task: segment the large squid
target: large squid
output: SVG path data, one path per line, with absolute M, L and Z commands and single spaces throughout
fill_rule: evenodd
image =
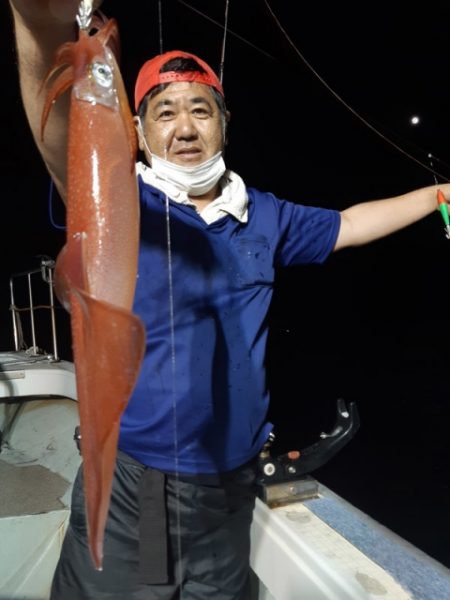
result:
M 134 386 L 144 353 L 145 334 L 143 324 L 131 311 L 137 274 L 139 228 L 139 210 L 137 184 L 135 174 L 136 139 L 130 108 L 113 49 L 118 48 L 118 30 L 115 20 L 96 17 L 81 2 L 78 16 L 79 36 L 77 41 L 64 44 L 57 51 L 54 64 L 44 82 L 48 90 L 42 117 L 42 136 L 53 103 L 65 91 L 71 88 L 68 140 L 67 173 L 67 222 L 66 243 L 57 258 L 55 272 L 56 295 L 70 314 L 80 420 L 81 444 L 89 546 L 95 568 L 102 569 L 104 531 L 109 505 L 116 454 L 120 418 Z

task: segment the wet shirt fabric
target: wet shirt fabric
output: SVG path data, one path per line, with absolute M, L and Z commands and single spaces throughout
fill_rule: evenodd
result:
M 339 231 L 340 217 L 338 211 L 298 205 L 248 187 L 248 221 L 243 224 L 228 214 L 208 225 L 191 206 L 174 202 L 139 177 L 141 204 L 141 244 L 134 310 L 144 321 L 147 333 L 147 347 L 139 379 L 122 418 L 119 448 L 145 465 L 165 471 L 190 474 L 223 472 L 237 468 L 252 458 L 260 451 L 272 427 L 266 419 L 269 399 L 264 365 L 267 336 L 267 315 L 272 295 L 275 267 L 324 262 L 332 251 Z

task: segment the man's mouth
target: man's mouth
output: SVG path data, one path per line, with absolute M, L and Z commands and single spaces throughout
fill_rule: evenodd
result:
M 202 151 L 198 148 L 184 148 L 178 150 L 174 153 L 175 159 L 181 163 L 195 163 L 201 161 L 202 156 Z
M 188 156 L 200 154 L 201 150 L 197 148 L 183 148 L 178 150 L 174 153 L 178 156 Z

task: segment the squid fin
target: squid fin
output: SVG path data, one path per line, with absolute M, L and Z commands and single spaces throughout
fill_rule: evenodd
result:
M 145 342 L 145 329 L 140 319 L 128 311 L 92 297 L 83 287 L 83 241 L 81 237 L 74 243 L 70 242 L 58 259 L 57 267 L 64 270 L 64 283 L 60 277 L 58 285 L 66 289 L 65 298 L 70 297 L 72 337 L 76 369 L 77 393 L 79 403 L 81 442 L 89 548 L 96 569 L 102 568 L 104 530 L 109 507 L 109 502 L 115 465 L 120 419 L 136 382 L 144 352 Z
M 73 285 L 77 289 L 87 290 L 87 279 L 83 268 L 84 262 L 84 254 L 83 233 L 78 236 L 73 238 L 63 246 L 56 260 L 54 277 L 55 293 L 58 299 L 65 309 L 70 313 L 70 302 L 71 298 L 70 293 Z
M 80 426 L 89 546 L 94 565 L 98 569 L 102 567 L 104 530 L 109 508 L 109 503 L 115 466 L 120 420 L 138 376 L 144 348 L 144 329 L 140 320 L 130 312 L 97 300 L 81 291 L 73 292 L 72 307 L 74 349 L 77 367 L 77 388 L 80 410 Z M 112 373 L 122 375 L 111 377 Z

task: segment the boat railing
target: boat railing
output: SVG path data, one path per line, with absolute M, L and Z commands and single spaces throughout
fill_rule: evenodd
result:
M 55 261 L 46 256 L 41 258 L 39 267 L 11 275 L 9 282 L 10 290 L 10 302 L 15 352 L 24 351 L 31 356 L 46 354 L 49 360 L 60 361 L 59 357 L 56 326 L 56 312 L 54 288 L 54 274 Z M 48 311 L 50 324 L 52 353 L 44 352 L 37 344 L 37 319 L 39 311 Z M 27 315 L 29 324 L 28 341 L 31 336 L 31 346 L 25 340 L 23 315 Z M 17 299 L 19 296 L 25 303 L 19 304 Z M 39 294 L 35 291 L 39 287 Z

